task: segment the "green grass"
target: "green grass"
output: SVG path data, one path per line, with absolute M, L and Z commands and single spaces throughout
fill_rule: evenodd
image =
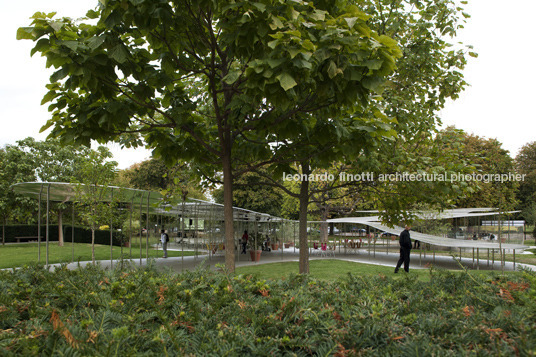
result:
M 20 244 L 8 244 L 4 246 L 0 246 L 0 269 L 15 267 L 20 267 L 26 264 L 34 263 L 38 262 L 38 243 L 22 243 Z M 49 243 L 49 264 L 72 262 L 72 243 L 65 243 L 64 247 L 59 247 L 57 242 Z M 79 243 L 74 243 L 74 261 L 91 261 L 91 244 Z M 95 254 L 96 260 L 106 260 L 110 259 L 110 247 L 106 245 L 95 245 Z M 156 250 L 149 246 L 149 257 L 157 258 L 163 256 L 162 249 Z M 132 251 L 132 259 L 139 259 L 140 255 L 140 244 L 133 244 Z M 113 246 L 113 255 L 114 259 L 120 258 L 122 248 Z M 45 263 L 46 256 L 45 244 L 41 242 L 41 263 Z M 168 250 L 168 257 L 180 257 L 183 252 Z M 123 247 L 123 254 L 125 258 L 129 259 L 130 248 Z M 145 243 L 142 247 L 142 258 L 146 257 Z M 191 251 L 185 251 L 183 255 L 188 256 L 196 254 Z
M 382 276 L 388 276 L 397 279 L 403 279 L 409 275 L 402 271 L 402 268 L 398 274 L 394 274 L 394 267 L 344 261 L 333 259 L 335 260 L 313 260 L 309 262 L 310 266 L 310 276 L 320 280 L 332 281 L 345 276 L 350 272 L 354 275 L 363 277 Z M 262 279 L 272 280 L 287 279 L 292 273 L 296 274 L 299 270 L 299 262 L 284 262 L 282 263 L 273 263 L 240 267 L 235 270 L 235 274 L 253 275 Z M 417 280 L 425 282 L 430 281 L 430 271 L 427 269 L 410 269 L 409 276 L 416 276 Z M 471 271 L 470 274 L 489 275 L 496 275 L 499 271 Z M 454 270 L 453 272 L 463 274 L 463 270 Z M 517 272 L 505 272 L 505 274 L 520 274 Z
M 309 262 L 310 266 L 310 276 L 320 280 L 335 280 L 350 273 L 360 276 L 376 276 L 381 275 L 397 277 L 402 277 L 407 274 L 401 270 L 398 274 L 394 275 L 394 267 L 382 266 L 378 265 L 344 261 L 333 259 L 335 260 L 312 260 Z M 261 278 L 275 280 L 283 278 L 288 278 L 290 274 L 299 272 L 299 262 L 284 262 L 282 263 L 273 263 L 240 267 L 234 271 L 238 274 L 251 274 Z M 430 272 L 426 269 L 410 269 L 410 274 L 417 276 L 419 280 L 425 281 L 429 280 Z

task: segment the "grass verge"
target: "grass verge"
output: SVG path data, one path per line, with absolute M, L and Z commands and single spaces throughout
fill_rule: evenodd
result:
M 4 246 L 0 246 L 0 269 L 15 267 L 20 267 L 24 265 L 38 262 L 38 243 L 21 243 L 19 244 L 8 244 Z M 49 264 L 62 263 L 67 263 L 72 261 L 72 243 L 65 243 L 63 247 L 58 246 L 57 242 L 49 243 Z M 74 243 L 74 261 L 90 261 L 92 256 L 91 249 L 91 244 L 79 243 Z M 104 245 L 95 245 L 95 260 L 106 260 L 110 259 L 110 246 Z M 149 257 L 155 258 L 164 256 L 160 247 L 157 251 L 151 246 L 149 246 Z M 132 258 L 136 259 L 140 257 L 140 244 L 135 244 L 132 248 Z M 46 251 L 45 244 L 41 242 L 41 263 L 46 262 Z M 113 255 L 114 259 L 121 257 L 121 247 L 113 246 Z M 168 250 L 168 257 L 178 257 L 182 256 L 182 252 Z M 123 254 L 126 259 L 130 258 L 130 248 L 123 247 Z M 142 258 L 146 258 L 146 245 L 142 245 Z M 185 251 L 183 255 L 188 256 L 196 254 L 191 251 Z

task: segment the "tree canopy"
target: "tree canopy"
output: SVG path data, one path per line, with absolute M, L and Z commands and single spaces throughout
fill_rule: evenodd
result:
M 47 66 L 56 68 L 43 103 L 50 102 L 51 119 L 42 129 L 52 128 L 51 135 L 65 142 L 89 143 L 92 138 L 101 142 L 113 140 L 133 147 L 143 141 L 168 163 L 173 164 L 179 159 L 192 160 L 205 165 L 204 173 L 223 171 L 226 245 L 233 246 L 232 204 L 233 162 L 238 159 L 243 164 L 272 156 L 271 143 L 275 132 L 280 140 L 291 140 L 342 116 L 351 123 L 354 131 L 367 132 L 367 123 L 384 120 L 378 111 L 372 111 L 365 117 L 352 114 L 364 111 L 375 91 L 380 91 L 384 78 L 395 69 L 395 59 L 400 53 L 394 40 L 371 29 L 367 22 L 370 17 L 350 1 L 286 1 L 266 0 L 257 2 L 168 0 L 108 0 L 86 14 L 92 21 L 74 21 L 68 18 L 54 19 L 54 14 L 35 13 L 31 27 L 19 28 L 18 39 L 30 39 L 37 42 L 31 54 L 38 52 L 47 57 Z M 234 271 L 234 250 L 226 250 L 226 266 Z

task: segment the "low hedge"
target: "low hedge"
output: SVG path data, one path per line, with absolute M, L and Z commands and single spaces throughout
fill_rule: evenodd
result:
M 38 237 L 38 225 L 5 225 L 5 243 L 16 242 L 16 237 Z M 74 234 L 75 243 L 91 243 L 91 230 L 78 226 L 74 226 L 75 236 Z M 110 245 L 110 230 L 97 230 L 95 233 L 95 244 L 99 244 Z M 49 225 L 49 241 L 58 241 L 58 225 Z M 72 226 L 63 225 L 64 239 L 67 242 L 71 242 L 72 232 Z M 113 245 L 117 246 L 121 245 L 121 232 L 113 232 Z M 46 226 L 41 224 L 41 237 L 45 238 L 46 234 Z M 2 232 L 0 228 L 0 237 Z
M 275 355 L 316 356 L 436 356 L 459 355 L 494 356 L 534 355 L 536 351 L 536 274 L 529 272 L 500 276 L 484 276 L 432 271 L 431 282 L 419 282 L 411 274 L 395 279 L 384 276 L 365 278 L 352 275 L 334 282 L 319 281 L 303 276 L 294 275 L 285 280 L 265 281 L 252 276 L 232 275 L 198 270 L 177 275 L 148 268 L 140 269 L 106 270 L 91 266 L 72 271 L 63 267 L 51 272 L 36 265 L 14 271 L 0 271 L 0 350 L 5 356 L 36 355 L 92 356 L 99 355 L 169 355 L 173 356 L 198 355 L 258 356 Z

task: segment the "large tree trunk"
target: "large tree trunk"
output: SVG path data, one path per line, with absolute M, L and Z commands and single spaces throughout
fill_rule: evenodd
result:
M 59 246 L 64 246 L 63 224 L 63 210 L 59 210 L 58 213 L 58 236 Z
M 299 216 L 299 274 L 309 274 L 309 250 L 307 236 L 307 215 L 309 200 L 309 180 L 302 180 L 301 182 L 299 199 L 300 203 Z M 310 175 L 310 168 L 308 162 L 304 162 L 301 164 L 302 168 L 302 174 L 306 175 Z
M 224 213 L 225 235 L 225 263 L 226 269 L 230 272 L 234 272 L 235 268 L 235 249 L 234 251 L 235 244 L 234 240 L 233 209 L 233 189 L 232 185 L 233 183 L 232 170 L 230 156 L 230 147 L 228 153 L 222 158 L 223 170 L 224 192 Z

